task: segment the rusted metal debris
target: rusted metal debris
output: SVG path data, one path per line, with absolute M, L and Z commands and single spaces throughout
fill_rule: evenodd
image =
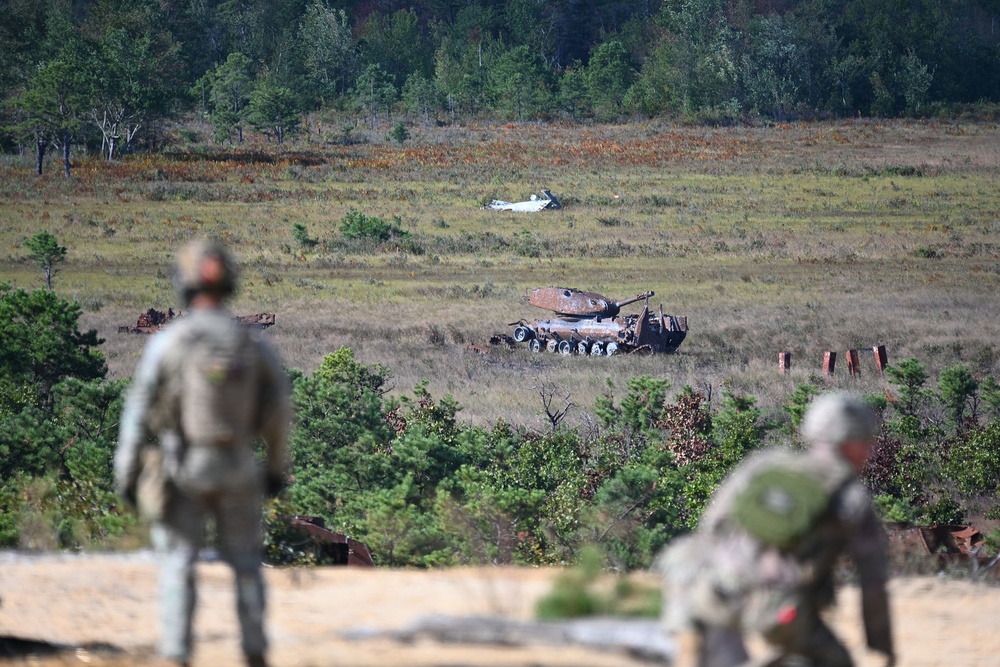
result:
M 161 329 L 174 319 L 182 316 L 182 313 L 177 313 L 170 307 L 166 313 L 151 308 L 139 316 L 135 326 L 120 326 L 117 333 L 151 334 Z M 275 324 L 276 318 L 275 314 L 269 313 L 260 313 L 246 316 L 234 316 L 234 320 L 249 327 L 259 329 L 265 329 Z
M 510 336 L 506 334 L 493 334 L 489 340 L 490 345 L 503 345 L 513 350 L 516 346 L 516 341 Z
M 558 318 L 530 321 L 520 320 L 509 325 L 514 327 L 512 339 L 519 343 L 526 343 L 532 352 L 550 351 L 568 355 L 611 356 L 623 353 L 659 353 L 675 351 L 685 338 L 688 330 L 686 316 L 663 315 L 662 305 L 657 314 L 650 310 L 648 300 L 655 292 L 649 291 L 621 301 L 614 301 L 596 293 L 561 287 L 535 288 L 527 299 L 530 304 L 556 313 Z M 639 315 L 620 315 L 621 307 L 643 300 L 645 304 Z
M 914 526 L 904 523 L 888 523 L 886 529 L 893 551 L 902 555 L 916 554 L 936 561 L 938 568 L 959 565 L 969 568 L 970 574 L 974 577 L 988 576 L 996 578 L 1000 575 L 1000 570 L 995 567 L 1000 561 L 1000 555 L 990 555 L 985 552 L 985 540 L 978 530 L 968 525 L 946 525 Z
M 528 201 L 518 202 L 508 202 L 500 200 L 492 200 L 481 208 L 485 209 L 501 211 L 526 212 L 537 212 L 547 208 L 550 209 L 561 209 L 562 206 L 555 196 L 548 190 L 543 189 L 541 198 L 533 193 Z
M 331 564 L 362 567 L 376 567 L 368 546 L 344 535 L 327 529 L 323 517 L 296 515 L 289 519 L 289 525 L 308 536 L 316 547 L 323 560 Z
M 984 543 L 983 537 L 977 529 L 968 525 L 947 525 L 913 526 L 901 523 L 890 523 L 885 527 L 892 539 L 914 550 L 930 555 L 969 556 L 976 548 Z
M 140 315 L 135 326 L 129 327 L 127 326 L 119 327 L 118 333 L 152 333 L 158 330 L 164 326 L 176 316 L 172 308 L 168 308 L 166 313 L 151 308 Z
M 240 323 L 252 327 L 250 328 L 265 329 L 275 324 L 275 314 L 264 313 L 252 314 L 254 315 L 237 316 L 233 319 Z

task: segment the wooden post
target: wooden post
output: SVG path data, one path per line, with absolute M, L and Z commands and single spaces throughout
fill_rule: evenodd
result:
M 824 353 L 823 370 L 824 374 L 832 376 L 834 373 L 837 353 L 833 351 L 828 351 Z
M 779 370 L 781 374 L 783 374 L 790 369 L 790 352 L 780 352 L 778 356 L 779 364 Z
M 873 346 L 873 350 L 877 369 L 883 373 L 887 364 L 887 353 L 884 345 Z
M 859 362 L 858 351 L 855 349 L 851 349 L 846 352 L 846 356 L 849 374 L 851 376 L 860 376 L 861 372 Z

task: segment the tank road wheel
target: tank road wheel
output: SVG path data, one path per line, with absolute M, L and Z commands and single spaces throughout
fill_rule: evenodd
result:
M 559 342 L 558 347 L 558 352 L 563 355 L 570 355 L 574 351 L 574 347 L 572 343 L 568 340 L 564 340 Z
M 532 338 L 528 343 L 528 347 L 531 352 L 537 353 L 542 351 L 542 344 L 540 340 L 536 338 Z
M 602 356 L 604 351 L 602 343 L 599 341 L 593 343 L 590 350 L 590 356 Z
M 619 346 L 617 342 L 612 341 L 607 344 L 607 356 L 613 356 L 619 354 Z
M 519 326 L 515 328 L 513 333 L 513 337 L 516 342 L 525 342 L 533 338 L 533 334 L 532 330 L 524 326 Z
M 589 344 L 585 341 L 580 341 L 577 347 L 577 351 L 579 355 L 584 356 L 588 355 L 589 351 Z
M 549 339 L 546 346 L 547 351 L 554 353 L 557 351 L 558 345 L 558 341 L 554 339 Z

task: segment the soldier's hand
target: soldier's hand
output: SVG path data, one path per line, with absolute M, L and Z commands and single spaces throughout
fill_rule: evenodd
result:
M 286 486 L 286 481 L 284 476 L 276 473 L 268 472 L 266 476 L 265 485 L 266 493 L 269 498 L 277 497 Z
M 885 654 L 886 658 L 885 667 L 895 667 L 896 661 L 895 655 L 891 653 Z

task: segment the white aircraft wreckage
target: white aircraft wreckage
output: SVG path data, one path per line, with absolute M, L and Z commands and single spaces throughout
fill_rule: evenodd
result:
M 548 190 L 541 190 L 542 197 L 532 194 L 528 201 L 518 202 L 513 203 L 499 200 L 493 200 L 483 206 L 483 209 L 502 211 L 527 212 L 537 212 L 547 208 L 550 209 L 561 209 L 562 207 L 556 197 Z

